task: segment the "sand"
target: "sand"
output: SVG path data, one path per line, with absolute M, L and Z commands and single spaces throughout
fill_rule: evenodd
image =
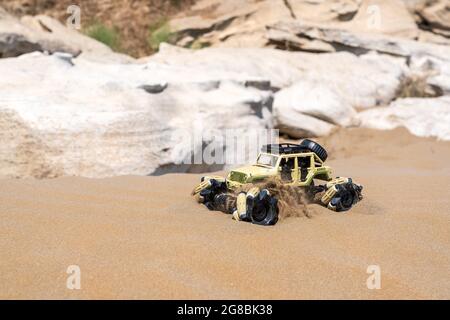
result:
M 233 221 L 229 215 L 209 211 L 191 199 L 190 192 L 201 175 L 172 174 L 156 177 L 118 177 L 98 180 L 72 177 L 49 180 L 0 180 L 0 298 L 87 299 L 111 298 L 222 299 L 329 299 L 408 299 L 413 298 L 450 299 L 450 162 L 450 143 L 413 137 L 404 130 L 380 131 L 353 129 L 339 131 L 330 138 L 320 139 L 331 153 L 329 164 L 333 166 L 336 175 L 351 176 L 364 186 L 364 200 L 348 213 L 334 213 L 316 205 L 311 205 L 312 217 L 291 217 L 283 220 L 273 227 L 264 227 Z M 66 286 L 68 265 L 79 265 L 81 272 L 81 290 L 69 290 Z M 368 290 L 366 283 L 368 265 L 379 265 L 381 272 L 381 289 Z

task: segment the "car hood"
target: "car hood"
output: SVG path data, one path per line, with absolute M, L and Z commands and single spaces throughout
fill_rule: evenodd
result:
M 269 176 L 274 170 L 274 168 L 269 168 L 261 166 L 255 165 L 250 165 L 252 166 L 247 166 L 238 168 L 231 171 L 230 174 L 231 176 L 233 172 L 246 175 L 248 179 L 250 177 L 254 177 Z M 230 179 L 233 180 L 235 179 Z

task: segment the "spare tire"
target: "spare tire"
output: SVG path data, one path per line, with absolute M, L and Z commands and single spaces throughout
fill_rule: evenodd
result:
M 315 153 L 323 162 L 325 162 L 328 156 L 327 152 L 326 151 L 322 146 L 317 143 L 313 141 L 308 139 L 305 139 L 301 141 L 300 146 L 305 149 Z

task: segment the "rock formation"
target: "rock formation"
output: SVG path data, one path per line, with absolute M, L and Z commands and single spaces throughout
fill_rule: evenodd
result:
M 26 16 L 18 19 L 0 9 L 0 168 L 0 177 L 30 177 L 43 178 L 69 175 L 99 177 L 134 174 L 141 175 L 218 170 L 225 166 L 212 163 L 192 164 L 192 158 L 206 151 L 209 144 L 223 144 L 217 137 L 228 129 L 237 129 L 245 137 L 253 130 L 274 128 L 294 139 L 332 134 L 334 128 L 360 126 L 385 130 L 404 125 L 414 135 L 450 140 L 450 54 L 448 17 L 449 7 L 445 1 L 335 0 L 331 1 L 255 0 L 236 1 L 200 0 L 188 11 L 169 22 L 179 46 L 162 43 L 158 54 L 137 59 L 118 53 L 47 16 Z M 203 141 L 194 139 L 197 133 L 203 134 Z M 382 24 L 378 25 L 377 15 L 380 11 Z

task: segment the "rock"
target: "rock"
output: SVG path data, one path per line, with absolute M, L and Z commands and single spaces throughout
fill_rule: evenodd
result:
M 322 23 L 333 28 L 340 28 L 400 36 L 412 39 L 418 36 L 418 29 L 413 18 L 401 0 L 312 0 L 231 0 L 227 1 L 211 0 L 199 0 L 189 11 L 170 21 L 171 30 L 178 35 L 177 45 L 191 47 L 199 43 L 203 46 L 226 47 L 260 47 L 267 46 L 268 42 L 265 36 L 265 27 L 281 22 L 298 21 L 310 23 Z M 306 39 L 302 39 L 311 50 L 323 50 L 320 43 L 312 44 Z
M 275 126 L 280 129 L 280 132 L 288 134 L 296 138 L 305 137 L 314 137 L 328 135 L 334 127 L 334 125 L 349 126 L 356 124 L 354 120 L 356 112 L 351 105 L 336 92 L 321 81 L 310 79 L 304 79 L 297 82 L 290 87 L 281 90 L 275 94 L 274 107 Z
M 314 21 L 318 22 L 347 21 L 353 19 L 361 4 L 361 0 L 331 0 L 325 1 L 321 0 L 311 1 L 305 1 L 287 0 L 286 3 L 290 6 L 294 18 L 298 20 Z
M 450 6 L 446 0 L 404 0 L 404 2 L 420 29 L 420 33 L 425 32 L 425 35 L 419 33 L 419 41 L 427 41 L 439 43 L 444 43 L 450 40 Z
M 191 10 L 170 21 L 171 30 L 178 35 L 177 45 L 189 47 L 198 42 L 208 46 L 221 47 L 261 47 L 266 46 L 265 30 L 266 26 L 281 21 L 287 21 L 295 19 L 320 22 L 348 20 L 355 15 L 359 7 L 360 0 L 301 1 L 283 0 L 231 0 L 227 1 L 213 0 L 200 0 L 195 3 Z
M 353 119 L 356 115 L 356 112 L 349 102 L 338 94 L 338 93 L 321 81 L 314 79 L 302 79 L 291 86 L 276 93 L 274 99 L 274 110 L 280 114 L 290 109 L 319 119 L 336 125 L 345 126 L 350 126 L 355 124 Z
M 403 59 L 384 56 L 373 53 L 358 57 L 346 52 L 318 55 L 309 53 L 289 52 L 264 48 L 247 49 L 211 48 L 196 50 L 182 49 L 164 44 L 158 54 L 142 61 L 163 63 L 172 67 L 184 67 L 211 74 L 227 72 L 270 81 L 270 84 L 262 89 L 276 91 L 274 103 L 274 118 L 276 127 L 282 132 L 297 137 L 327 135 L 336 125 L 345 126 L 354 125 L 355 108 L 367 108 L 387 104 L 395 98 L 405 72 L 406 65 Z
M 361 126 L 371 128 L 383 130 L 389 130 L 398 127 L 406 127 L 412 134 L 423 137 L 436 137 L 442 140 L 450 140 L 450 97 L 444 96 L 439 98 L 414 98 L 400 99 L 392 103 L 387 107 L 375 108 L 359 113 L 358 117 L 361 122 Z
M 450 56 L 450 48 L 447 46 L 428 43 L 421 43 L 416 41 L 384 35 L 349 31 L 345 29 L 339 29 L 317 24 L 310 24 L 297 21 L 291 22 L 281 22 L 273 26 L 269 26 L 267 35 L 270 40 L 278 43 L 282 43 L 286 41 L 291 41 L 299 37 L 305 37 L 330 44 L 338 51 L 348 51 L 360 54 L 370 51 L 376 51 L 380 53 L 403 57 L 420 56 L 425 55 L 442 59 L 448 60 Z
M 304 74 L 299 66 L 308 64 L 307 60 L 313 60 L 314 56 L 292 54 L 277 50 L 263 49 L 208 48 L 200 50 L 193 50 L 183 49 L 165 44 L 162 44 L 158 53 L 145 59 L 144 61 L 162 63 L 169 66 L 178 68 L 183 67 L 192 70 L 200 70 L 202 74 L 229 73 L 236 75 L 241 75 L 247 78 L 256 78 L 269 80 L 272 86 L 276 88 L 281 88 L 289 86 L 297 79 Z
M 358 57 L 350 53 L 343 52 L 317 55 L 309 53 L 297 52 L 289 52 L 265 48 L 246 49 L 242 48 L 208 48 L 200 50 L 187 50 L 163 44 L 159 53 L 144 60 L 160 63 L 172 66 L 192 68 L 206 73 L 225 72 L 269 80 L 273 90 L 285 88 L 306 77 L 312 80 L 317 79 L 330 86 L 354 108 L 367 108 L 382 104 L 387 104 L 395 97 L 405 70 L 404 60 L 380 55 L 374 53 Z
M 426 56 L 413 56 L 410 61 L 410 69 L 417 74 L 425 75 L 426 83 L 430 86 L 432 90 L 438 93 L 438 95 L 450 95 L 450 56 L 448 61 L 446 60 L 434 57 Z
M 9 57 L 21 55 L 21 54 L 36 51 L 42 51 L 43 49 L 41 45 L 35 40 L 33 32 L 24 26 L 0 7 L 0 57 Z
M 97 177 L 130 174 L 158 174 L 177 171 L 188 172 L 224 169 L 224 165 L 179 163 L 203 152 L 204 143 L 191 140 L 194 131 L 206 135 L 205 143 L 216 141 L 214 137 L 228 129 L 242 129 L 242 136 L 248 135 L 249 130 L 273 127 L 272 110 L 273 92 L 286 88 L 277 93 L 278 99 L 274 122 L 282 131 L 295 137 L 325 135 L 338 125 L 352 125 L 353 108 L 376 106 L 393 100 L 402 75 L 401 63 L 394 58 L 373 54 L 358 57 L 347 52 L 318 55 L 269 49 L 243 49 L 211 48 L 200 50 L 189 50 L 163 45 L 157 55 L 128 64 L 99 62 L 63 53 L 48 55 L 40 53 L 25 54 L 17 58 L 0 59 L 0 69 L 9 76 L 0 79 L 0 128 L 1 144 L 0 175 L 12 177 L 52 177 L 66 175 Z
M 419 11 L 419 15 L 423 18 L 434 31 L 439 32 L 440 29 L 442 32 L 446 32 L 450 35 L 450 3 L 446 0 L 440 0 L 436 1 L 428 1 L 432 5 L 427 6 L 423 6 Z
M 297 47 L 303 50 L 307 50 L 312 42 L 304 42 L 303 37 L 319 41 L 321 48 L 327 48 L 326 45 L 332 46 L 334 51 L 349 51 L 364 57 L 366 52 L 374 51 L 384 55 L 388 54 L 395 57 L 405 57 L 410 64 L 411 70 L 407 72 L 406 66 L 403 67 L 403 73 L 406 77 L 413 76 L 418 71 L 423 73 L 423 69 L 427 69 L 427 77 L 431 77 L 426 82 L 431 86 L 435 88 L 433 91 L 440 92 L 448 92 L 449 80 L 450 74 L 448 68 L 450 64 L 450 46 L 427 43 L 383 35 L 351 32 L 343 29 L 334 29 L 323 26 L 300 23 L 301 22 L 285 22 L 269 28 L 268 37 L 277 43 L 287 43 L 292 47 Z
M 100 42 L 81 33 L 74 29 L 66 27 L 57 20 L 44 15 L 39 15 L 35 16 L 25 16 L 21 18 L 21 23 L 33 30 L 38 36 L 38 42 L 42 44 L 43 48 L 51 53 L 60 51 L 72 53 L 64 49 L 64 47 L 61 48 L 61 44 L 67 47 L 74 48 L 76 55 L 80 55 L 84 58 L 98 61 L 121 62 L 125 63 L 132 62 L 133 58 L 124 54 L 113 52 L 111 48 Z
M 437 44 L 442 45 L 450 46 L 450 36 L 448 37 L 435 33 L 429 31 L 421 30 L 420 29 L 419 34 L 419 35 L 417 40 L 421 42 L 428 42 Z
M 402 79 L 406 76 L 407 68 L 404 59 L 393 58 L 373 53 L 362 55 L 356 59 L 354 55 L 344 52 L 326 55 L 331 59 L 326 63 L 319 63 L 310 70 L 309 75 L 330 87 L 344 100 L 354 108 L 359 109 L 370 108 L 375 106 L 387 104 L 395 98 L 402 83 Z M 333 67 L 333 63 L 338 64 Z
M 201 0 L 196 3 L 187 14 L 170 21 L 170 29 L 178 35 L 178 45 L 191 46 L 196 42 L 209 46 L 244 47 L 262 47 L 267 42 L 265 38 L 265 27 L 267 23 L 274 23 L 280 20 L 292 19 L 291 13 L 284 0 L 257 1 L 253 0 L 231 0 L 227 1 L 213 0 Z
M 70 28 L 65 27 L 58 21 L 52 18 L 41 15 L 33 17 L 29 16 L 24 16 L 20 20 L 10 15 L 0 8 L 0 57 L 14 57 L 19 55 L 36 51 L 47 52 L 51 53 L 58 52 L 62 52 L 70 54 L 74 56 L 82 55 L 83 57 L 100 61 L 123 62 L 132 62 L 133 58 L 114 52 L 107 46 Z
M 9 77 L 0 77 L 0 177 L 30 177 L 43 178 L 72 175 L 90 177 L 104 177 L 120 175 L 144 175 L 178 171 L 183 172 L 217 170 L 223 168 L 223 164 L 205 163 L 201 164 L 183 163 L 195 154 L 203 152 L 204 143 L 208 144 L 227 129 L 239 129 L 245 137 L 253 129 L 271 128 L 272 124 L 271 110 L 272 104 L 272 92 L 244 86 L 244 76 L 233 81 L 230 74 L 203 74 L 197 70 L 177 68 L 154 63 L 142 64 L 104 64 L 80 58 L 70 60 L 67 56 L 33 53 L 14 58 L 0 59 L 0 70 Z M 194 140 L 194 133 L 203 134 L 205 140 Z
M 336 28 L 352 31 L 357 31 L 360 33 L 371 33 L 399 37 L 409 39 L 415 39 L 418 35 L 419 30 L 413 18 L 405 4 L 402 0 L 363 0 L 362 3 L 353 19 L 347 22 L 333 25 Z
M 327 136 L 337 127 L 327 122 L 323 121 L 311 116 L 306 115 L 293 109 L 281 110 L 277 109 L 275 113 L 276 123 L 276 128 L 278 128 L 280 132 L 289 135 L 289 137 L 296 139 L 311 137 Z

